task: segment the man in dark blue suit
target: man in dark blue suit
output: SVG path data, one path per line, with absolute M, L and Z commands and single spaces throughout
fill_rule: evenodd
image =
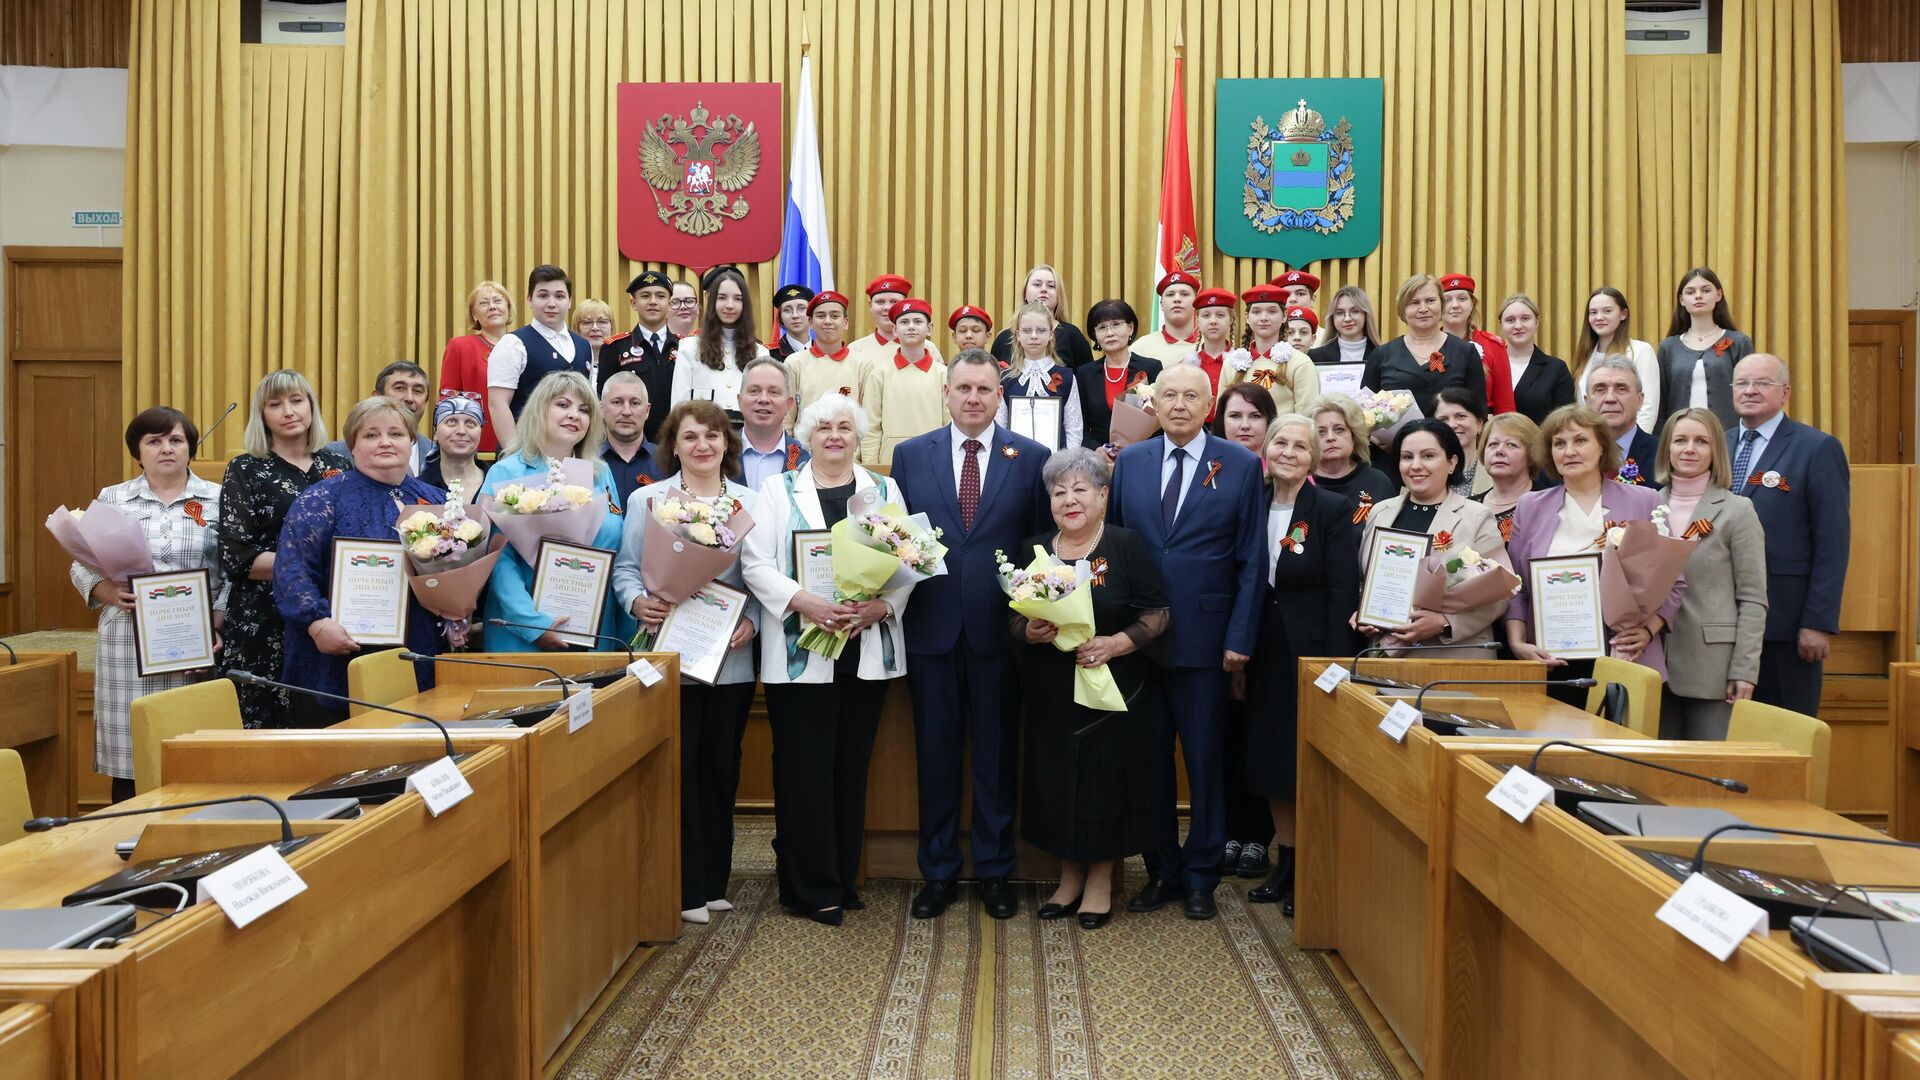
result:
M 1637 425 L 1637 415 L 1645 399 L 1637 369 L 1624 356 L 1608 356 L 1593 365 L 1589 374 L 1586 404 L 1603 418 L 1621 450 L 1621 464 L 1616 477 L 1622 484 L 1654 486 L 1655 438 Z
M 1835 437 L 1785 416 L 1791 377 L 1785 361 L 1771 354 L 1756 353 L 1742 360 L 1734 370 L 1733 399 L 1740 422 L 1728 436 L 1733 465 L 1732 490 L 1751 499 L 1765 533 L 1769 608 L 1754 699 L 1817 717 L 1824 662 L 1836 632 L 1850 550 L 1850 475 L 1844 451 Z
M 948 364 L 946 400 L 952 423 L 896 445 L 890 472 L 912 513 L 924 513 L 944 534 L 947 573 L 919 583 L 905 619 L 907 678 L 914 705 L 918 780 L 919 868 L 927 882 L 911 904 L 915 918 L 938 917 L 955 898 L 962 862 L 958 838 L 963 752 L 970 743 L 972 791 L 971 849 L 983 907 L 995 918 L 1011 918 L 1018 906 L 1007 880 L 1014 863 L 1013 821 L 1017 796 L 1015 760 L 1016 745 L 1007 600 L 996 579 L 996 550 L 1015 558 L 1022 542 L 1040 532 L 1049 515 L 1040 477 L 1049 449 L 995 424 L 1000 392 L 998 365 L 988 353 L 967 349 Z
M 1166 687 L 1169 710 L 1185 761 L 1193 807 L 1186 846 L 1149 855 L 1150 882 L 1128 905 L 1135 912 L 1155 910 L 1183 891 L 1188 918 L 1211 919 L 1225 838 L 1223 711 L 1229 673 L 1243 668 L 1252 652 L 1266 585 L 1266 510 L 1258 458 L 1239 444 L 1204 433 L 1204 422 L 1213 400 L 1207 375 L 1197 364 L 1173 364 L 1163 372 L 1154 394 L 1163 434 L 1124 449 L 1116 461 L 1109 515 L 1114 524 L 1136 531 L 1157 559 L 1172 600 Z M 1168 738 L 1163 796 L 1169 818 L 1173 815 L 1172 746 Z

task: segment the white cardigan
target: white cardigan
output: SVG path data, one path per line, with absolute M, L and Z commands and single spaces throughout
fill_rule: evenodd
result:
M 740 565 L 746 583 L 766 613 L 759 635 L 761 683 L 826 683 L 833 679 L 834 661 L 818 653 L 800 650 L 809 662 L 796 679 L 788 674 L 788 646 L 784 625 L 790 603 L 799 586 L 793 577 L 792 554 L 793 512 L 796 506 L 810 529 L 826 529 L 812 467 L 805 464 L 797 470 L 768 478 L 759 490 L 755 513 L 756 527 L 744 538 Z M 892 613 L 861 633 L 858 677 L 868 680 L 885 680 L 906 674 L 906 648 L 901 619 L 913 585 L 881 594 Z M 855 465 L 855 493 L 880 485 L 884 502 L 905 506 L 895 482 Z M 884 641 L 890 635 L 894 665 L 886 666 Z M 786 479 L 793 477 L 793 497 L 789 497 Z

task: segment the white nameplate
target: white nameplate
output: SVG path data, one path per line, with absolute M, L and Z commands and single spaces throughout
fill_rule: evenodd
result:
M 276 849 L 268 845 L 199 880 L 196 890 L 198 901 L 213 900 L 228 917 L 236 928 L 243 928 L 258 918 L 306 890 L 307 886 Z
M 660 682 L 663 677 L 650 661 L 643 658 L 634 661 L 628 668 L 629 673 L 639 680 L 645 686 L 650 687 Z
M 592 687 L 576 690 L 569 698 L 567 703 L 568 713 L 568 733 L 575 732 L 591 723 L 593 719 L 593 710 Z
M 418 793 L 432 816 L 437 817 L 444 811 L 472 794 L 472 788 L 452 757 L 443 757 L 434 763 L 415 772 L 408 777 L 407 789 Z
M 1725 962 L 1745 937 L 1766 925 L 1767 917 L 1763 909 L 1698 873 L 1693 873 L 1657 912 L 1656 917 L 1720 960 Z
M 1398 701 L 1389 710 L 1378 728 L 1386 733 L 1397 743 L 1403 742 L 1408 731 L 1420 718 L 1420 712 L 1405 701 Z
M 1554 792 L 1552 786 L 1518 766 L 1512 766 L 1506 774 L 1488 793 L 1487 799 L 1519 822 L 1525 822 L 1539 805 Z
M 1350 672 L 1342 666 L 1336 663 L 1328 666 L 1316 680 L 1314 686 L 1327 694 L 1332 694 L 1339 685 L 1350 677 Z

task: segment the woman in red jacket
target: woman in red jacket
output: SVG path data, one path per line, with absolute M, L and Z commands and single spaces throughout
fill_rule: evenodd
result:
M 1480 354 L 1486 371 L 1487 403 L 1489 412 L 1495 414 L 1515 411 L 1508 355 L 1502 338 L 1477 327 L 1474 319 L 1477 309 L 1476 281 L 1464 274 L 1448 274 L 1441 278 L 1444 324 L 1448 333 L 1472 344 Z
M 440 381 L 441 397 L 449 391 L 458 391 L 478 397 L 485 412 L 488 358 L 493 347 L 513 324 L 513 302 L 506 288 L 498 282 L 487 280 L 477 284 L 467 297 L 468 331 L 449 340 L 443 353 Z M 497 452 L 498 442 L 489 417 L 484 417 L 478 453 L 491 456 Z

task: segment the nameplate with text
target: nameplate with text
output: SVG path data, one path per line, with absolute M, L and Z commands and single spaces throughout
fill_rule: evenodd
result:
M 407 788 L 419 794 L 432 816 L 437 817 L 446 809 L 462 801 L 473 793 L 469 782 L 451 757 L 443 758 L 411 774 L 407 781 Z
M 236 928 L 242 928 L 306 890 L 307 886 L 275 847 L 265 846 L 225 867 L 200 879 L 196 891 L 198 901 L 212 900 L 219 906 Z

